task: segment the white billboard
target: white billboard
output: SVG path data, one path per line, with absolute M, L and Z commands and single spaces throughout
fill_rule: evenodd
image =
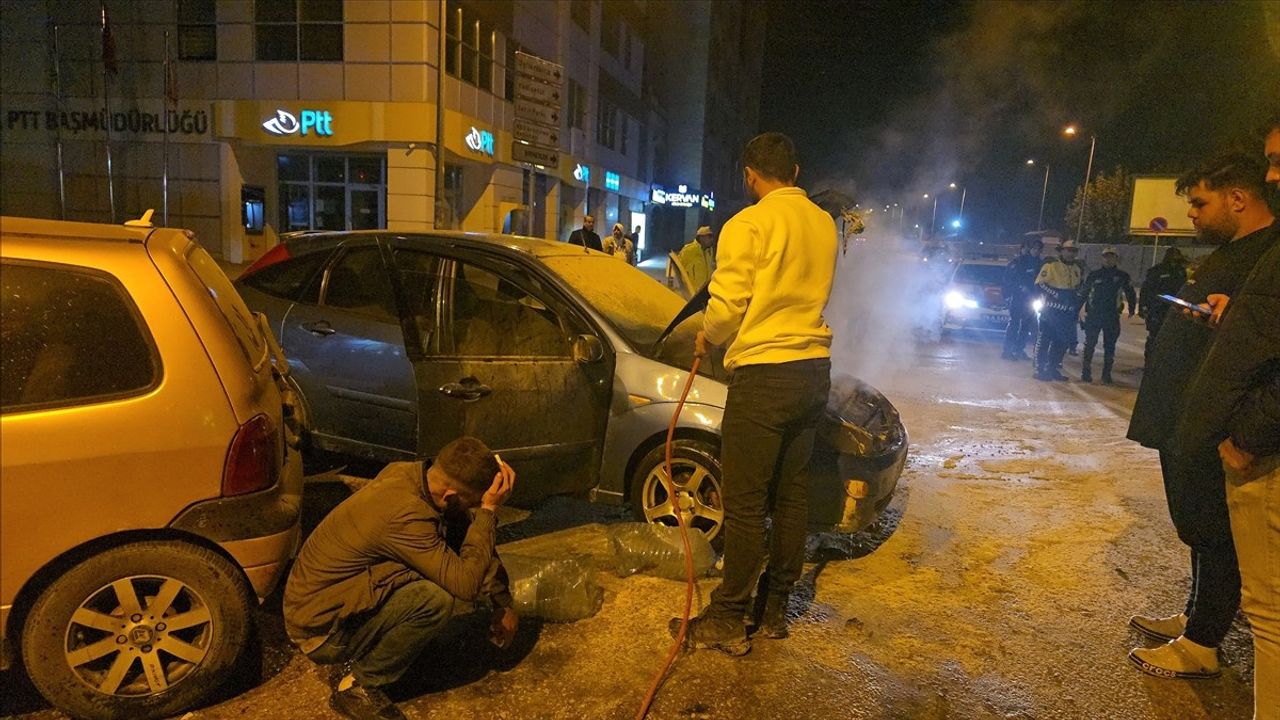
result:
M 1188 205 L 1185 199 L 1176 192 L 1176 178 L 1172 176 L 1138 176 L 1134 178 L 1129 223 L 1129 233 L 1133 235 L 1161 235 L 1190 236 L 1196 233 L 1187 215 Z M 1157 225 L 1163 224 L 1166 228 L 1158 232 L 1153 229 L 1153 223 Z

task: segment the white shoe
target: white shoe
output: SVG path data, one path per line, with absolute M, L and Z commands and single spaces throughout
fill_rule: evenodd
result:
M 1140 615 L 1133 616 L 1129 621 L 1129 625 L 1144 635 L 1153 639 L 1166 642 L 1180 637 L 1185 630 L 1187 619 L 1185 613 L 1173 616 L 1160 618 Z
M 1154 648 L 1136 648 L 1129 653 L 1129 659 L 1142 671 L 1153 676 L 1172 679 L 1206 679 L 1218 677 L 1221 673 L 1216 649 L 1202 646 L 1182 636 L 1161 646 Z

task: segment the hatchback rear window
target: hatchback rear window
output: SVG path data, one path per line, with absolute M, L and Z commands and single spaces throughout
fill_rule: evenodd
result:
M 104 401 L 144 393 L 160 382 L 160 362 L 154 343 L 133 301 L 118 280 L 108 274 L 88 268 L 41 263 L 4 262 L 0 278 L 0 368 L 0 410 L 7 413 Z
M 204 286 L 210 297 L 233 331 L 249 363 L 255 367 L 267 356 L 266 343 L 252 314 L 230 280 L 207 252 L 195 241 L 188 246 L 186 257 L 188 264 Z

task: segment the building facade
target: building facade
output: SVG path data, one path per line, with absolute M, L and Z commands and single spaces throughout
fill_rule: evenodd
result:
M 0 7 L 4 31 L 0 57 L 0 213 L 120 223 L 155 208 L 155 221 L 193 229 L 213 253 L 230 262 L 251 262 L 287 231 L 380 228 L 417 232 L 437 228 L 519 233 L 564 240 L 589 211 L 602 235 L 617 221 L 629 229 L 645 225 L 663 158 L 663 136 L 672 124 L 665 87 L 649 87 L 653 66 L 684 60 L 651 52 L 653 0 L 114 0 L 67 3 L 54 0 L 4 0 Z M 535 165 L 516 136 L 519 51 L 564 67 L 561 86 L 547 88 L 559 110 L 543 141 L 556 146 Z M 686 93 L 671 100 L 696 102 L 708 93 Z M 437 142 L 444 166 L 436 168 Z

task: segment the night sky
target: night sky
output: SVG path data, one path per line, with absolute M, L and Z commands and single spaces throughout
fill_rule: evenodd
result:
M 1207 156 L 1233 145 L 1261 153 L 1261 142 L 1253 133 L 1267 116 L 1280 112 L 1280 3 L 1252 2 L 1147 3 L 1131 2 L 825 2 L 814 0 L 770 0 L 760 129 L 784 131 L 796 141 L 801 157 L 801 184 L 811 192 L 834 187 L 868 206 L 920 200 L 921 193 L 940 191 L 939 223 L 954 216 L 959 195 L 944 191 L 950 181 L 967 187 L 965 218 L 969 236 L 996 242 L 1035 229 L 1044 170 L 1026 167 L 1028 157 L 1052 162 L 1045 226 L 1061 229 L 1068 200 L 1084 179 L 1090 132 L 1098 136 L 1094 173 L 1121 165 L 1135 173 L 1175 174 Z M 1060 128 L 1073 121 L 1082 127 L 1084 139 L 1064 140 Z M 907 223 L 930 212 L 916 204 L 906 214 Z

